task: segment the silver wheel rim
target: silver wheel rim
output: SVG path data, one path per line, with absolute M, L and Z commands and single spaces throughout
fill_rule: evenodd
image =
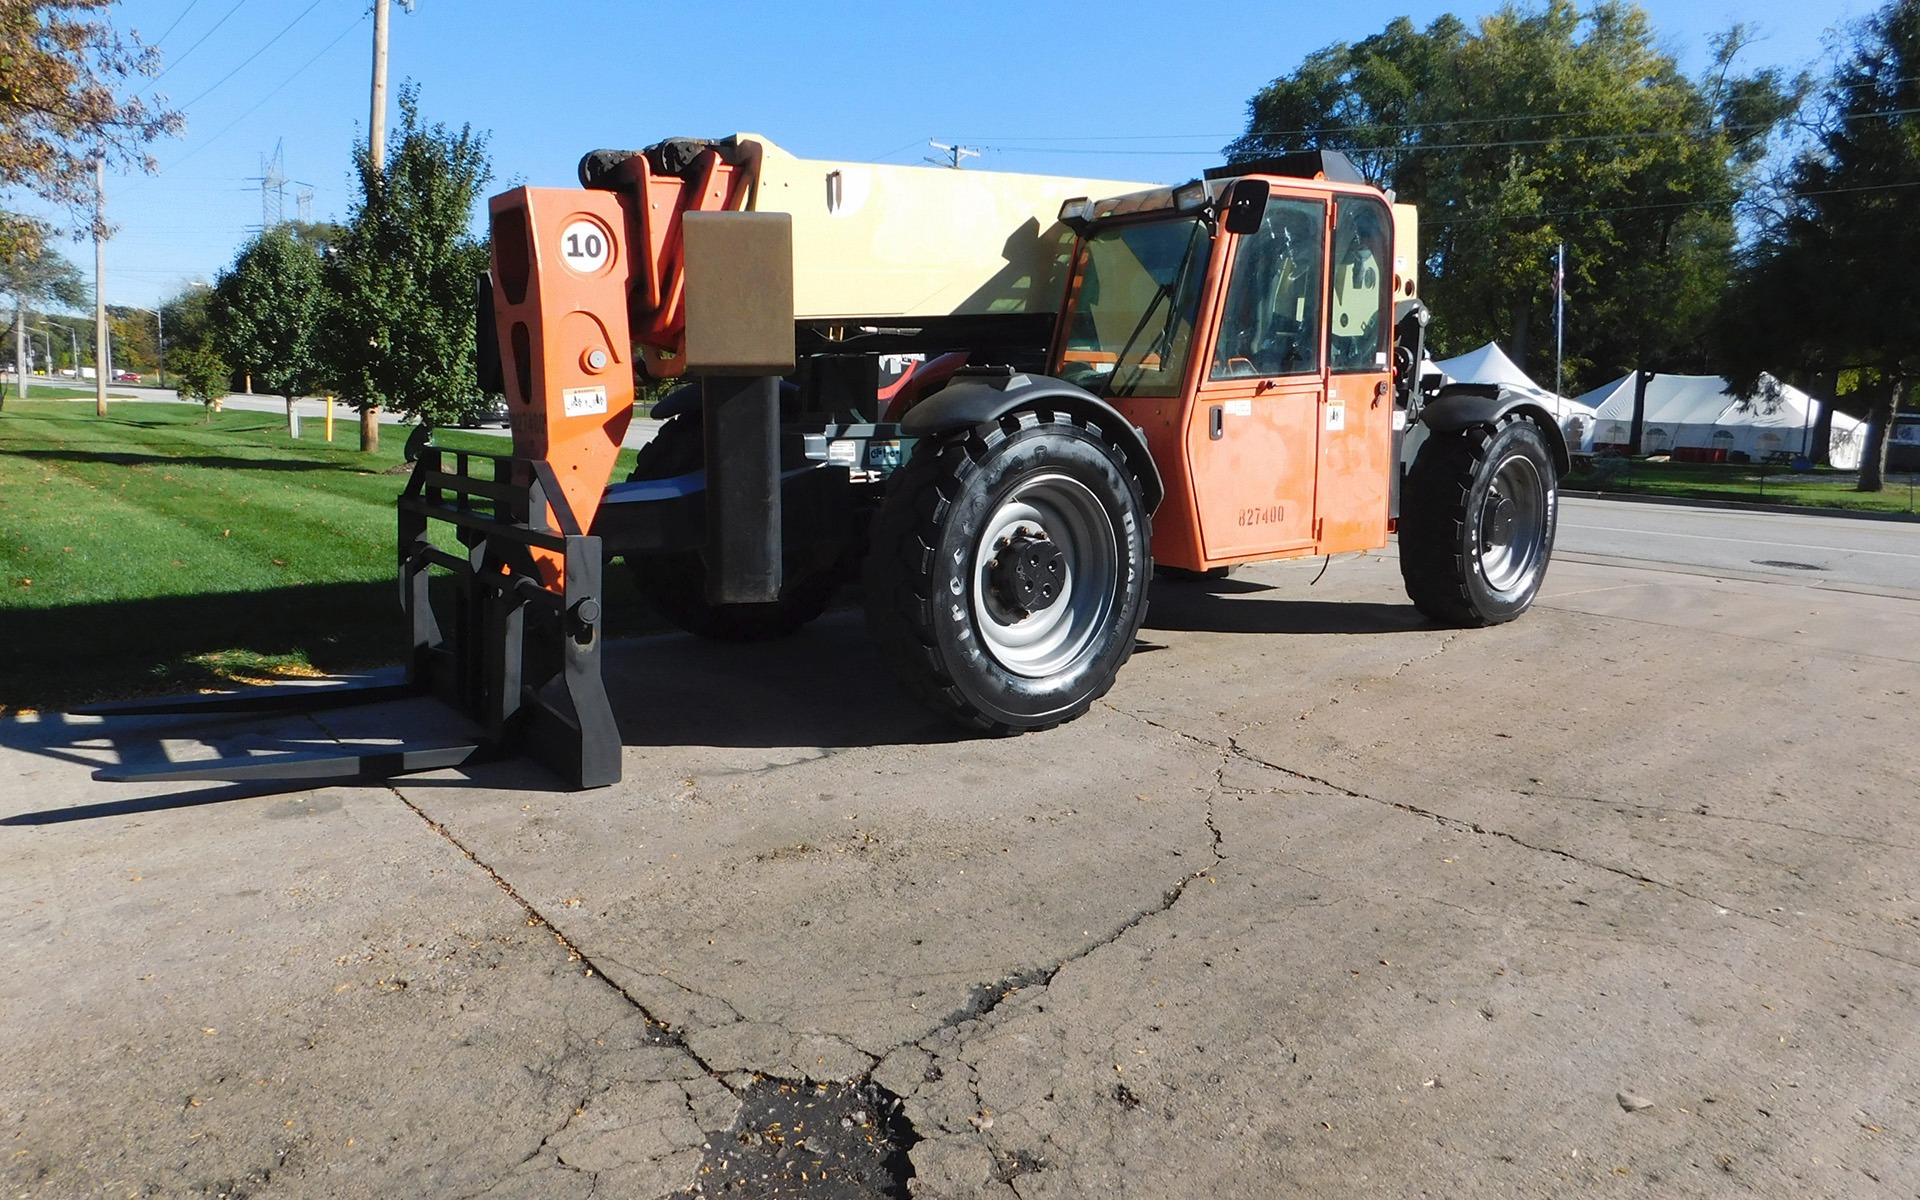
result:
M 1509 593 L 1524 585 L 1544 555 L 1547 503 L 1545 484 L 1535 463 L 1523 454 L 1513 454 L 1501 462 L 1495 470 L 1480 508 L 1477 551 L 1482 572 L 1490 588 Z
M 1104 505 L 1088 486 L 1063 474 L 1047 473 L 1025 479 L 1004 497 L 987 522 L 974 549 L 972 611 L 981 646 L 1005 669 L 1024 678 L 1045 678 L 1059 673 L 1088 651 L 1108 624 L 1114 606 L 1121 550 Z M 1022 614 L 1010 610 L 995 592 L 993 577 L 997 555 L 1017 538 L 1051 541 L 1061 554 L 1065 573 L 1058 595 L 1044 607 Z

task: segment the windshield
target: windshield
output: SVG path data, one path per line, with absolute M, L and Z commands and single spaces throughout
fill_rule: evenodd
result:
M 1123 224 L 1096 231 L 1085 240 L 1060 374 L 1062 378 L 1100 395 L 1162 397 L 1179 394 L 1191 345 L 1210 237 L 1204 221 L 1196 219 Z

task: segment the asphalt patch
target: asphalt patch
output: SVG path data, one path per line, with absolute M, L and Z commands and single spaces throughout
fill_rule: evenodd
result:
M 733 1128 L 713 1138 L 695 1183 L 680 1196 L 740 1200 L 781 1197 L 810 1200 L 906 1200 L 912 1170 L 908 1154 L 919 1139 L 895 1095 L 873 1083 L 833 1084 L 797 1083 L 761 1078 L 735 1092 L 742 1104 Z

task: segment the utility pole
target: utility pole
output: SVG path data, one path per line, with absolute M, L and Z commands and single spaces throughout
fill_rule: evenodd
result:
M 164 361 L 165 348 L 164 337 L 164 309 L 163 305 L 155 309 L 158 341 L 158 359 L 157 363 L 158 383 L 160 387 L 165 388 Z
M 979 157 L 981 152 L 977 149 L 956 144 L 950 145 L 929 140 L 929 145 L 947 156 L 946 160 L 929 157 L 924 160 L 935 165 L 946 166 L 952 169 L 959 169 L 963 159 L 970 157 Z
M 96 176 L 96 207 L 94 223 L 94 234 L 96 251 L 95 308 L 96 338 L 95 354 L 96 364 L 96 411 L 98 416 L 108 416 L 107 385 L 108 334 L 104 296 L 104 246 L 106 229 L 104 215 L 104 155 L 95 158 Z
M 374 35 L 372 71 L 369 155 L 372 175 L 377 180 L 384 170 L 385 146 L 385 124 L 389 28 L 389 0 L 373 0 L 374 14 Z M 374 453 L 379 447 L 378 407 L 363 400 L 360 407 L 360 448 L 363 453 Z
M 384 167 L 385 134 L 384 127 L 386 104 L 388 47 L 389 39 L 389 0 L 374 0 L 374 30 L 370 128 L 370 157 L 376 172 Z

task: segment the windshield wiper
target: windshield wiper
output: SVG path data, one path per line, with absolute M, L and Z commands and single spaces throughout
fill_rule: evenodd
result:
M 1163 301 L 1170 301 L 1176 293 L 1182 290 L 1192 264 L 1201 223 L 1195 220 L 1183 256 L 1173 276 L 1159 286 L 1117 355 L 1113 375 L 1114 382 L 1104 393 L 1110 396 L 1129 395 L 1144 374 L 1148 353 L 1143 353 L 1128 384 L 1122 388 L 1117 382 L 1120 371 L 1124 369 L 1127 355 Z M 1169 317 L 1153 343 L 1163 358 L 1171 343 L 1173 331 L 1179 314 L 1177 306 L 1169 303 Z

